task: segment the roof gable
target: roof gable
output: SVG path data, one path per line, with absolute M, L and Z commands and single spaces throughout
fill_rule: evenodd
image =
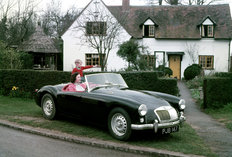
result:
M 214 19 L 209 16 L 206 17 L 202 19 L 204 20 L 200 20 L 202 21 L 198 24 L 200 25 L 204 24 L 205 25 L 216 25 L 216 22 L 213 20 Z
M 157 22 L 156 22 L 152 19 L 149 17 L 140 25 L 153 25 L 158 26 Z

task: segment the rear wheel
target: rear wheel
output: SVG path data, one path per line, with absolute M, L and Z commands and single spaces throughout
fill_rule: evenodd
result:
M 108 117 L 108 128 L 111 135 L 115 138 L 119 140 L 127 140 L 131 135 L 131 120 L 128 114 L 124 109 L 120 108 L 114 108 L 110 113 Z
M 51 120 L 55 118 L 56 114 L 56 108 L 53 98 L 50 94 L 46 94 L 42 97 L 41 106 L 43 114 L 43 116 L 47 119 Z

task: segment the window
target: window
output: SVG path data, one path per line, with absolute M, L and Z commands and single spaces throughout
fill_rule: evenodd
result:
M 201 29 L 201 33 L 202 37 L 213 37 L 214 35 L 213 29 L 213 25 L 202 25 Z
M 214 60 L 214 56 L 199 56 L 199 65 L 204 69 L 213 69 L 214 65 L 213 66 Z
M 146 62 L 148 67 L 153 68 L 154 68 L 155 60 L 155 56 L 153 55 L 143 55 L 143 57 Z
M 86 65 L 100 65 L 100 59 L 99 54 L 87 54 L 85 55 L 86 61 Z M 105 58 L 104 56 L 103 58 Z
M 154 37 L 155 33 L 155 26 L 153 25 L 144 25 L 144 36 L 147 37 Z
M 87 22 L 86 27 L 86 34 L 89 35 L 106 35 L 106 22 Z

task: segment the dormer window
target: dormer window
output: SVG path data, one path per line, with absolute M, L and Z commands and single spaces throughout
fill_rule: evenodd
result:
M 201 27 L 201 36 L 205 38 L 210 38 L 214 37 L 214 28 L 215 24 L 209 17 L 207 18 L 202 22 Z
M 143 27 L 143 36 L 146 37 L 154 37 L 155 35 L 155 24 L 151 19 L 148 19 L 144 22 Z
M 213 37 L 214 36 L 213 29 L 214 31 L 213 26 L 214 25 L 202 25 L 202 29 L 201 27 L 202 31 L 202 35 L 201 33 L 202 37 Z
M 154 29 L 155 31 L 154 25 L 145 25 L 144 28 L 144 36 L 147 37 L 154 37 Z

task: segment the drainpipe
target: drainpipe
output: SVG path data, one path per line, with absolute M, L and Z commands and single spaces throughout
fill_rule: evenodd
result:
M 228 73 L 232 67 L 230 67 L 231 65 L 231 58 L 230 54 L 231 46 L 231 37 L 229 40 L 229 48 L 228 52 L 229 50 L 228 55 Z

